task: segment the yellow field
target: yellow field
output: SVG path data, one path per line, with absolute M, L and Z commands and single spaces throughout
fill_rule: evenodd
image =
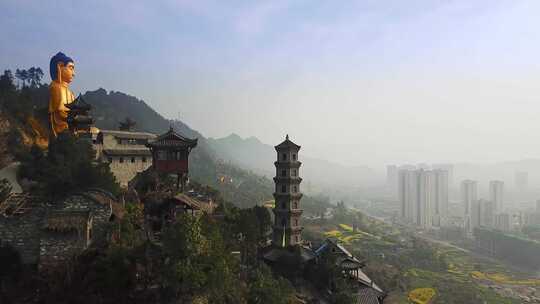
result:
M 534 279 L 516 280 L 509 277 L 503 274 L 499 273 L 485 273 L 478 271 L 473 271 L 470 273 L 472 278 L 480 280 L 486 280 L 502 284 L 516 285 L 535 286 L 540 286 L 540 279 Z
M 430 303 L 431 299 L 435 296 L 436 292 L 433 288 L 419 288 L 415 289 L 410 292 L 408 297 L 409 301 L 415 304 L 426 304 Z
M 344 230 L 349 232 L 353 232 L 353 227 L 350 226 L 345 224 L 339 224 L 340 227 Z
M 336 238 L 341 242 L 346 244 L 350 244 L 352 242 L 360 239 L 364 236 L 375 237 L 375 236 L 365 232 L 357 230 L 358 231 L 353 231 L 353 228 L 351 226 L 344 224 L 340 224 L 338 225 L 341 230 L 333 230 L 325 232 L 324 235 L 327 237 Z

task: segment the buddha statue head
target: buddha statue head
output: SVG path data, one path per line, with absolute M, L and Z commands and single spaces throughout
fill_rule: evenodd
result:
M 72 59 L 61 52 L 59 52 L 51 58 L 50 63 L 50 73 L 52 81 L 57 81 L 61 83 L 67 83 L 67 84 L 71 83 L 75 74 L 75 67 L 74 62 Z

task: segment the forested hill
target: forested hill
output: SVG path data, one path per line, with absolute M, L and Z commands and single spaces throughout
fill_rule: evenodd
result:
M 129 95 L 119 92 L 107 92 L 104 88 L 86 92 L 82 97 L 93 106 L 92 114 L 95 118 L 97 127 L 103 129 L 118 129 L 119 123 L 128 117 L 137 123 L 133 130 L 150 132 L 160 134 L 168 130 L 171 126 L 178 132 L 188 137 L 198 138 L 198 145 L 190 155 L 190 175 L 194 180 L 211 186 L 219 190 L 226 200 L 230 201 L 241 207 L 249 207 L 272 199 L 273 183 L 269 178 L 252 172 L 243 164 L 221 160 L 230 160 L 229 155 L 224 151 L 215 151 L 209 144 L 205 137 L 182 122 L 177 120 L 168 120 L 158 113 L 143 101 Z M 326 205 L 326 199 L 314 199 L 307 196 L 304 200 L 306 209 L 318 212 Z M 270 168 L 273 164 L 273 159 L 267 164 Z
M 191 155 L 191 170 L 190 174 L 196 179 L 203 183 L 210 184 L 214 182 L 217 178 L 215 159 L 215 154 L 209 146 L 205 138 L 198 132 L 192 129 L 182 122 L 177 120 L 168 120 L 158 113 L 143 101 L 135 97 L 124 93 L 111 91 L 109 92 L 101 88 L 95 91 L 88 91 L 82 96 L 87 102 L 93 105 L 92 114 L 96 121 L 96 126 L 101 129 L 117 130 L 119 126 L 119 123 L 127 118 L 135 121 L 134 131 L 141 131 L 161 134 L 167 131 L 171 126 L 178 132 L 187 137 L 194 138 L 198 138 L 198 146 L 193 151 Z

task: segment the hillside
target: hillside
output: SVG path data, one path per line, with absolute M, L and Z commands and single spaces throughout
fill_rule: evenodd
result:
M 274 174 L 273 163 L 276 157 L 274 147 L 271 145 L 265 144 L 255 137 L 251 137 L 243 139 L 238 135 L 234 133 L 226 137 L 215 139 L 209 138 L 208 143 L 218 155 L 226 160 L 252 170 L 260 174 L 271 176 Z M 357 187 L 363 184 L 369 183 L 373 176 L 373 171 L 369 168 L 364 166 L 358 167 L 350 166 L 346 166 L 333 162 L 309 157 L 303 154 L 301 160 L 303 164 L 302 169 L 302 175 L 308 192 L 310 187 L 315 188 L 340 187 Z
M 129 95 L 119 92 L 108 92 L 104 89 L 99 89 L 95 91 L 88 91 L 82 96 L 86 101 L 94 106 L 92 113 L 96 120 L 96 127 L 103 129 L 118 129 L 118 123 L 128 117 L 136 122 L 135 130 L 155 133 L 159 134 L 164 132 L 171 126 L 177 131 L 190 138 L 198 138 L 198 145 L 190 155 L 190 175 L 192 179 L 204 184 L 207 184 L 219 190 L 223 195 L 225 199 L 241 207 L 249 207 L 272 199 L 273 183 L 270 179 L 245 169 L 249 167 L 241 163 L 222 162 L 232 157 L 221 149 L 216 151 L 205 137 L 182 122 L 177 120 L 167 120 L 143 101 Z M 305 197 L 306 209 L 320 210 L 320 206 L 324 204 L 321 199 L 316 199 Z M 271 168 L 274 159 L 268 159 L 267 165 Z M 234 147 L 230 147 L 231 153 L 235 154 Z M 317 205 L 317 208 L 310 208 Z M 272 175 L 262 174 L 268 176 Z

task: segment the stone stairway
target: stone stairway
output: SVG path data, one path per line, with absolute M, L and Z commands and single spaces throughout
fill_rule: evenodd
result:
M 5 217 L 12 216 L 16 216 L 21 215 L 25 213 L 31 209 L 28 203 L 30 200 L 30 195 L 23 193 L 12 193 L 4 202 L 0 203 L 0 215 L 7 216 Z

